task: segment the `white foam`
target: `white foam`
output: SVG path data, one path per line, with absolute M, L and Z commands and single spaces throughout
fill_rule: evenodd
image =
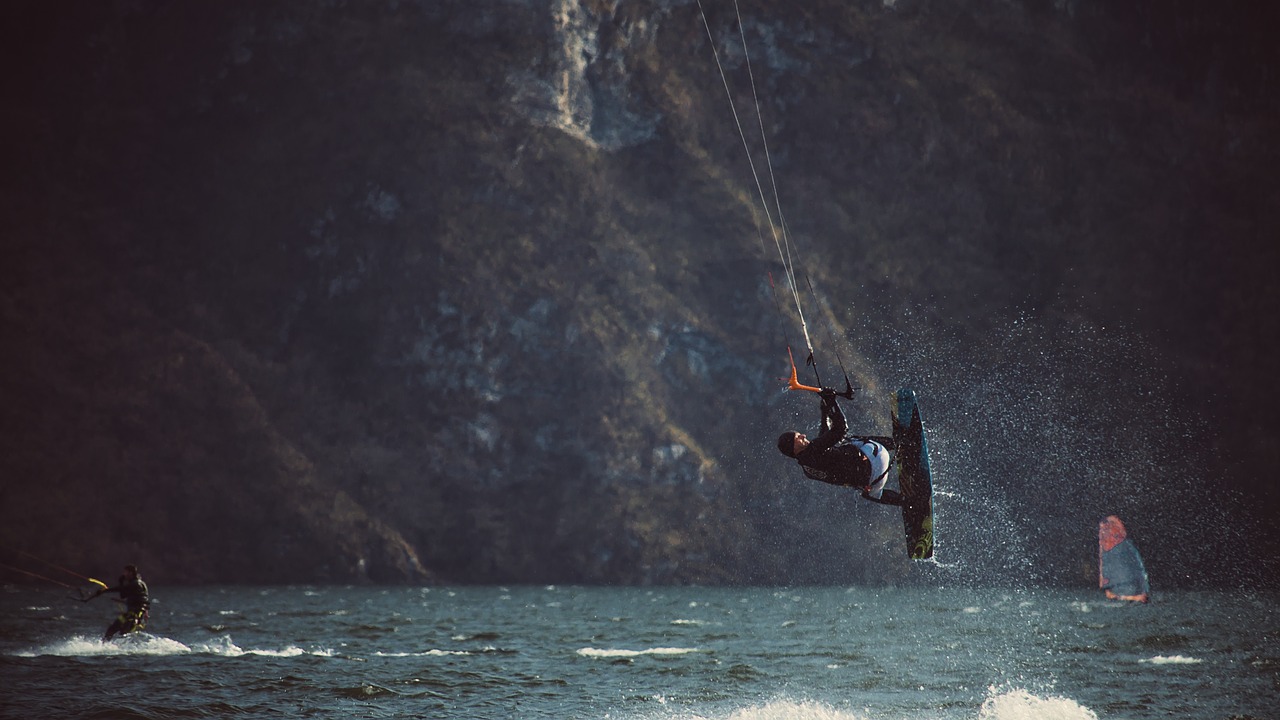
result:
M 641 650 L 613 649 L 582 648 L 577 651 L 578 655 L 586 657 L 609 658 L 625 658 L 649 655 L 680 655 L 698 652 L 697 648 L 664 648 L 660 647 Z
M 192 652 L 189 647 L 178 641 L 143 633 L 134 633 L 110 642 L 78 635 L 65 640 L 58 641 L 29 650 L 14 654 L 23 657 L 52 656 L 73 657 L 126 655 L 178 655 Z
M 677 720 L 868 720 L 868 716 L 856 714 L 846 710 L 840 710 L 824 703 L 778 700 L 759 705 L 735 710 L 723 717 L 708 718 L 698 715 L 676 715 Z
M 304 655 L 330 657 L 334 655 L 334 650 L 322 648 L 306 649 L 292 645 L 279 649 L 270 649 L 256 648 L 244 649 L 235 644 L 229 635 L 224 635 L 207 642 L 195 644 L 191 651 L 229 657 L 259 656 L 270 657 L 296 657 Z
M 373 656 L 382 657 L 398 658 L 411 657 L 430 657 L 453 656 L 468 656 L 475 653 L 466 651 L 431 649 L 426 651 L 418 652 L 376 652 Z
M 990 695 L 984 702 L 978 714 L 978 720 L 1098 720 L 1098 716 L 1091 710 L 1068 698 L 1058 697 L 1040 697 L 1023 690 L 1013 690 Z
M 1203 662 L 1201 659 L 1177 655 L 1175 656 L 1155 656 L 1151 658 L 1140 660 L 1141 663 L 1145 663 L 1158 665 L 1199 664 Z
M 54 642 L 13 654 L 22 657 L 35 657 L 49 655 L 63 657 L 88 657 L 122 655 L 191 655 L 197 653 L 227 657 L 261 656 L 268 657 L 296 657 L 304 655 L 332 657 L 334 652 L 325 648 L 305 648 L 290 646 L 274 650 L 267 648 L 251 648 L 247 650 L 239 646 L 227 635 L 188 646 L 173 639 L 147 633 L 131 633 L 104 643 L 99 639 L 76 635 L 63 641 Z

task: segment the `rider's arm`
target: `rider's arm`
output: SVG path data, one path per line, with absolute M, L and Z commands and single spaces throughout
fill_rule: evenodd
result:
M 821 395 L 822 407 L 821 434 L 811 442 L 820 450 L 829 449 L 843 440 L 847 431 L 847 422 L 837 402 L 834 391 L 829 388 L 823 388 Z
M 82 597 L 82 602 L 87 602 L 109 592 L 120 592 L 120 587 L 110 588 L 103 586 L 93 593 L 85 597 Z

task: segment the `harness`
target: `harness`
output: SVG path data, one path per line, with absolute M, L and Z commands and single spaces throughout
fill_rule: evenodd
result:
M 856 436 L 847 436 L 840 442 L 829 450 L 835 450 L 842 447 L 847 447 L 854 450 L 864 463 L 870 463 L 870 458 L 860 448 L 853 445 L 852 441 L 858 441 L 864 444 L 871 444 L 873 448 L 873 453 L 879 455 L 879 447 L 885 447 L 878 439 Z M 800 461 L 801 469 L 807 478 L 824 482 L 832 483 L 832 473 L 820 468 L 814 468 Z M 883 471 L 874 477 L 870 477 L 866 484 L 873 485 L 885 478 L 896 462 L 896 453 L 890 451 L 890 458 Z
M 882 479 L 886 477 L 896 462 L 897 458 L 896 447 L 894 452 L 890 452 L 890 457 L 889 462 L 882 473 L 872 479 L 868 484 L 873 486 Z M 874 451 L 877 455 L 882 444 L 875 440 L 868 438 L 854 436 L 847 439 L 855 439 L 867 444 L 873 444 Z

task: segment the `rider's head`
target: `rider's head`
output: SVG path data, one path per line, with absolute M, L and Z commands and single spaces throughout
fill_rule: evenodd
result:
M 777 445 L 780 452 L 786 456 L 794 458 L 809 445 L 809 441 L 805 435 L 796 431 L 788 431 L 781 434 L 778 439 Z

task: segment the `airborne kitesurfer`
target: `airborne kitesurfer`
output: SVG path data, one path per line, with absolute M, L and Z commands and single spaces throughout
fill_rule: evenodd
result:
M 903 505 L 900 493 L 885 488 L 890 466 L 890 453 L 885 444 L 892 445 L 892 439 L 880 437 L 846 437 L 847 422 L 836 400 L 837 394 L 832 388 L 823 387 L 820 392 L 821 404 L 820 436 L 813 440 L 796 431 L 784 432 L 778 439 L 778 449 L 783 454 L 797 460 L 807 477 L 833 485 L 859 488 L 863 497 L 874 502 L 889 505 Z
M 84 599 L 85 603 L 107 592 L 117 592 L 120 596 L 119 601 L 125 604 L 124 610 L 107 629 L 103 641 L 110 641 L 115 634 L 124 634 L 144 629 L 149 615 L 149 591 L 135 564 L 125 565 L 124 572 L 115 587 L 104 587 Z

